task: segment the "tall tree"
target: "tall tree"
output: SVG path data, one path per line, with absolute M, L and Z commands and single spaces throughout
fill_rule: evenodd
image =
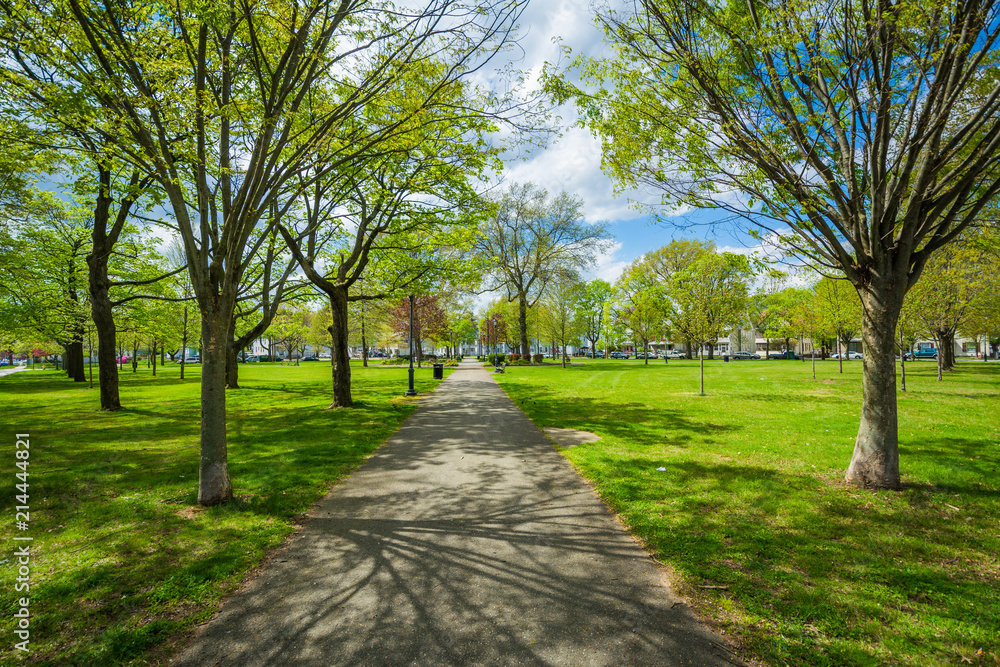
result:
M 675 327 L 698 345 L 700 362 L 700 394 L 705 396 L 704 383 L 704 346 L 718 336 L 719 332 L 733 326 L 744 312 L 748 293 L 747 283 L 752 274 L 750 263 L 745 256 L 728 253 L 709 253 L 697 260 L 687 268 L 674 275 L 668 289 L 667 312 Z
M 648 365 L 649 344 L 652 338 L 664 330 L 663 322 L 666 318 L 664 286 L 658 281 L 646 258 L 642 257 L 634 261 L 623 273 L 615 285 L 616 310 L 627 326 L 637 353 L 641 346 L 644 356 L 644 363 Z
M 567 365 L 568 346 L 578 342 L 583 329 L 582 324 L 576 317 L 579 310 L 579 301 L 584 291 L 584 285 L 573 272 L 562 272 L 549 279 L 543 301 L 542 320 L 545 331 L 553 341 L 557 342 L 561 350 L 561 362 L 564 369 Z
M 979 307 L 979 301 L 986 297 L 987 281 L 982 278 L 984 274 L 993 270 L 993 266 L 981 246 L 964 239 L 938 251 L 925 268 L 925 280 L 913 288 L 908 295 L 904 308 L 920 326 L 921 332 L 934 339 L 937 349 L 938 378 L 943 379 L 943 372 L 953 370 L 955 362 L 955 336 Z
M 599 223 L 591 224 L 584 221 L 582 212 L 583 202 L 564 192 L 550 199 L 546 191 L 529 183 L 512 185 L 495 200 L 495 212 L 483 223 L 477 244 L 480 255 L 489 261 L 488 275 L 496 289 L 505 291 L 509 302 L 517 302 L 519 343 L 522 354 L 529 354 L 527 323 L 528 309 L 538 302 L 549 283 L 566 272 L 577 272 L 594 264 L 596 252 L 604 248 L 609 237 L 605 226 Z
M 585 78 L 599 89 L 592 94 L 553 78 L 551 88 L 559 98 L 575 97 L 585 108 L 583 117 L 604 140 L 604 165 L 623 186 L 645 184 L 661 190 L 670 202 L 725 209 L 770 234 L 787 249 L 842 274 L 855 287 L 864 306 L 863 337 L 866 352 L 860 425 L 846 482 L 867 488 L 900 488 L 894 351 L 896 323 L 907 291 L 915 285 L 932 254 L 958 237 L 1000 191 L 1000 80 L 996 75 L 996 47 L 1000 32 L 1000 5 L 992 0 L 951 0 L 940 5 L 911 0 L 890 3 L 867 0 L 805 4 L 791 0 L 708 3 L 691 0 L 641 0 L 620 10 L 605 6 L 599 16 L 614 54 L 607 59 L 583 63 Z
M 695 239 L 678 239 L 645 255 L 651 269 L 656 275 L 663 286 L 669 285 L 675 275 L 689 268 L 694 262 L 710 253 L 714 253 L 716 249 L 714 242 Z M 691 358 L 695 343 L 690 339 L 684 339 L 686 357 Z M 709 342 L 710 347 L 709 353 L 711 359 L 713 355 L 714 339 Z M 681 326 L 673 329 L 682 335 L 686 327 Z M 674 317 L 679 317 L 680 313 L 675 313 Z
M 353 404 L 348 345 L 348 303 L 364 300 L 379 300 L 432 289 L 437 280 L 456 277 L 476 267 L 462 259 L 485 209 L 473 186 L 496 155 L 496 148 L 485 145 L 485 135 L 495 127 L 493 115 L 500 111 L 481 105 L 477 91 L 464 81 L 474 52 L 460 45 L 450 49 L 457 62 L 450 64 L 428 58 L 412 68 L 361 115 L 358 122 L 370 133 L 384 135 L 379 154 L 314 180 L 302 193 L 299 220 L 283 220 L 279 228 L 307 278 L 329 299 L 331 308 L 333 406 L 347 407 Z M 486 41 L 502 40 L 503 27 L 499 24 L 486 27 Z M 364 278 L 371 285 L 362 293 L 353 288 Z
M 862 319 L 862 313 L 861 304 L 857 297 L 857 293 L 846 280 L 827 277 L 822 277 L 816 286 L 819 309 L 824 319 L 836 334 L 839 372 L 843 374 L 843 358 L 850 342 L 860 330 Z
M 598 341 L 602 339 L 602 334 L 609 302 L 612 296 L 612 288 L 608 282 L 600 279 L 595 279 L 587 283 L 579 299 L 577 318 L 583 327 L 583 335 L 590 343 L 591 354 L 596 356 Z

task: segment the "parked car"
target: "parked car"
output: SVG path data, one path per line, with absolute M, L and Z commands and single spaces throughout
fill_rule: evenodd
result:
M 376 350 L 369 353 L 368 356 L 370 358 L 385 358 L 389 356 L 386 353 L 378 350 Z
M 863 359 L 863 355 L 860 353 L 851 351 L 851 352 L 844 353 L 843 358 L 850 360 L 859 360 Z M 840 353 L 835 353 L 830 355 L 830 359 L 836 360 L 840 359 Z
M 185 357 L 182 356 L 177 358 L 177 363 L 200 364 L 200 356 L 197 354 L 192 354 Z M 125 361 L 128 361 L 127 356 Z
M 801 357 L 793 351 L 789 350 L 770 354 L 770 358 L 776 359 L 800 360 Z
M 677 350 L 667 350 L 663 356 L 667 359 L 685 359 L 686 357 L 685 353 L 681 351 Z
M 659 357 L 655 351 L 651 351 L 647 353 L 637 352 L 635 356 L 636 359 L 642 359 L 646 358 L 651 359 L 656 359 Z
M 304 362 L 309 361 L 319 361 L 318 357 L 309 355 L 311 356 L 305 356 L 300 359 L 300 361 Z
M 613 359 L 629 359 L 630 355 L 620 351 L 612 351 L 609 356 Z
M 732 359 L 737 360 L 758 360 L 762 357 L 758 354 L 746 351 L 738 351 L 734 352 L 730 355 Z
M 904 358 L 911 361 L 918 360 L 936 360 L 938 355 L 936 348 L 921 348 L 915 352 L 911 352 L 905 355 Z
M 588 352 L 584 355 L 588 358 L 603 358 L 605 354 L 604 351 L 596 351 L 594 352 Z

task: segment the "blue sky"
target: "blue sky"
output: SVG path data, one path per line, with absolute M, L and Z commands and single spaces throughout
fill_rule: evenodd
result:
M 554 194 L 564 190 L 582 199 L 588 221 L 607 221 L 615 237 L 614 248 L 598 258 L 598 264 L 593 275 L 613 282 L 627 265 L 641 255 L 679 238 L 713 239 L 722 250 L 748 252 L 760 245 L 746 234 L 734 235 L 730 225 L 713 226 L 705 224 L 724 217 L 709 211 L 689 211 L 667 218 L 667 223 L 655 223 L 649 214 L 636 209 L 634 202 L 656 206 L 660 196 L 654 192 L 631 191 L 616 196 L 611 180 L 600 170 L 601 154 L 600 142 L 586 130 L 573 125 L 576 116 L 572 107 L 560 107 L 554 111 L 561 119 L 559 126 L 563 136 L 552 140 L 546 148 L 536 150 L 523 159 L 508 161 L 503 176 L 505 181 L 532 182 Z M 536 81 L 545 62 L 557 62 L 561 54 L 557 40 L 572 49 L 574 54 L 600 55 L 607 52 L 602 35 L 596 27 L 588 0 L 532 0 L 522 16 L 521 58 L 515 64 L 528 74 L 528 81 Z

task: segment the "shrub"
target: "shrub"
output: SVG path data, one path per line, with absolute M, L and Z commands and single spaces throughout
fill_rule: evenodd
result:
M 515 362 L 520 361 L 521 357 L 522 356 L 518 353 L 512 353 L 510 356 L 510 362 Z
M 543 362 L 543 358 L 544 358 L 542 354 L 534 354 L 531 358 L 533 363 L 537 364 L 541 364 Z
M 498 365 L 504 363 L 506 356 L 505 354 L 491 354 L 487 356 L 487 363 L 491 365 Z

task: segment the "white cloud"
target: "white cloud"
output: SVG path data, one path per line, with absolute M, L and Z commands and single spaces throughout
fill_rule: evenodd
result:
M 619 253 L 623 245 L 618 242 L 613 242 L 606 250 L 598 254 L 596 258 L 596 265 L 586 277 L 588 280 L 598 278 L 602 279 L 612 284 L 619 278 L 625 269 L 631 262 L 619 258 Z

